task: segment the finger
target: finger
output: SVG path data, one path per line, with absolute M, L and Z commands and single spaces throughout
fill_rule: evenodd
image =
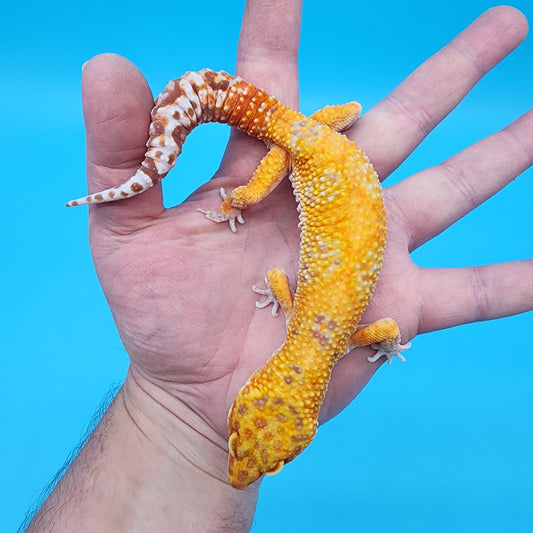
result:
M 533 259 L 478 267 L 449 269 L 419 269 L 419 283 L 421 294 L 426 295 L 420 312 L 421 320 L 418 332 L 423 333 L 478 321 L 490 320 L 524 312 L 533 309 Z
M 525 17 L 513 7 L 501 6 L 488 10 L 446 46 L 425 62 L 383 100 L 361 118 L 348 135 L 364 148 L 383 180 L 394 171 L 428 134 L 465 96 L 481 77 L 512 51 L 526 37 L 528 26 Z
M 105 54 L 94 57 L 84 67 L 82 81 L 82 98 L 87 140 L 87 172 L 89 192 L 93 192 L 123 183 L 135 173 L 144 157 L 153 100 L 148 84 L 136 67 L 124 58 L 113 54 Z M 91 223 L 113 228 L 118 225 L 123 228 L 145 216 L 155 216 L 162 211 L 161 188 L 157 186 L 141 195 L 124 201 L 90 206 L 91 214 Z
M 419 311 L 420 321 L 417 333 L 425 333 L 469 323 L 500 318 L 533 310 L 533 260 L 527 260 L 472 268 L 442 269 L 419 269 L 417 283 L 420 289 L 420 293 L 425 295 Z M 325 400 L 320 413 L 320 423 L 325 422 L 344 409 L 363 388 L 381 364 L 366 362 L 366 355 L 374 353 L 368 348 L 363 348 L 342 358 L 334 368 Z
M 236 68 L 236 74 L 268 92 L 290 107 L 298 108 L 298 52 L 302 4 L 301 0 L 248 0 L 245 7 L 239 40 Z M 262 144 L 249 138 L 246 134 L 232 130 L 222 164 L 218 174 L 250 177 L 266 150 Z
M 245 79 L 261 87 L 287 105 L 294 107 L 298 105 L 298 52 L 300 33 L 302 0 L 249 0 L 246 4 L 238 47 L 236 73 Z
M 394 186 L 389 191 L 394 202 L 390 208 L 401 212 L 404 227 L 409 238 L 409 251 L 413 250 L 435 236 L 496 193 L 533 164 L 533 110 L 531 110 L 504 129 L 467 148 L 439 165 L 421 172 Z

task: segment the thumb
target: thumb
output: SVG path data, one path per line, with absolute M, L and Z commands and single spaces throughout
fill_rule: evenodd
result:
M 150 121 L 150 112 L 154 104 L 151 92 L 145 79 L 140 72 L 131 62 L 120 56 L 112 54 L 103 54 L 93 58 L 84 65 L 82 79 L 82 100 L 86 131 L 87 177 L 89 194 L 123 183 L 135 173 L 144 157 Z M 161 187 L 159 185 L 141 195 L 126 200 L 91 206 L 91 228 L 98 230 L 98 226 L 116 230 L 132 230 L 140 219 L 157 216 L 163 210 Z

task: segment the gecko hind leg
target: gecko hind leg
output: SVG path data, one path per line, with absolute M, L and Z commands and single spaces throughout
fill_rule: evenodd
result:
M 271 145 L 268 153 L 262 160 L 247 184 L 236 188 L 232 192 L 220 207 L 221 212 L 226 213 L 235 208 L 244 209 L 259 203 L 271 193 L 291 171 L 291 162 L 289 154 L 282 148 L 276 145 Z M 339 132 L 344 130 L 354 124 L 361 112 L 361 105 L 355 101 L 338 105 L 328 105 L 318 110 L 309 117 Z
M 268 271 L 265 278 L 267 289 L 262 289 L 252 285 L 252 290 L 256 293 L 266 297 L 265 299 L 259 299 L 256 303 L 256 307 L 260 308 L 264 308 L 272 303 L 272 316 L 277 316 L 279 307 L 281 307 L 287 317 L 292 313 L 293 307 L 293 295 L 289 285 L 288 279 L 286 273 L 279 267 Z
M 220 192 L 223 202 L 218 211 L 199 209 L 197 210 L 202 213 L 210 220 L 216 222 L 229 222 L 232 232 L 237 232 L 236 222 L 244 223 L 241 212 L 242 210 L 257 204 L 269 195 L 291 171 L 291 162 L 289 154 L 281 147 L 272 144 L 269 151 L 262 160 L 247 184 L 236 188 L 228 195 L 222 188 Z M 330 106 L 326 106 L 312 114 L 311 118 L 328 126 L 337 131 L 343 131 L 352 125 L 360 115 L 361 107 L 357 102 L 350 102 L 345 104 Z
M 400 352 L 411 347 L 411 343 L 401 344 L 400 330 L 398 324 L 392 318 L 383 318 L 371 324 L 358 326 L 350 339 L 349 346 L 349 350 L 358 346 L 365 346 L 369 345 L 377 351 L 374 355 L 367 358 L 368 362 L 375 362 L 382 357 L 386 357 L 388 363 L 390 366 L 393 357 L 397 357 L 404 363 L 406 359 Z

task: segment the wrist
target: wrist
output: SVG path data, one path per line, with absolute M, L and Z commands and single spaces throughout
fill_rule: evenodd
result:
M 161 488 L 165 493 L 161 498 L 174 508 L 170 513 L 175 515 L 171 522 L 177 531 L 245 531 L 250 530 L 256 505 L 259 483 L 243 491 L 234 489 L 229 483 L 227 470 L 228 466 L 228 456 L 227 439 L 208 424 L 202 418 L 177 397 L 146 379 L 140 371 L 132 366 L 120 394 L 124 412 L 135 431 L 139 442 L 138 457 L 144 462 L 145 474 L 153 485 L 144 489 L 156 492 Z M 164 521 L 160 530 L 170 531 Z M 168 513 L 166 505 L 161 513 Z
M 195 415 L 187 406 L 179 403 L 176 398 L 151 383 L 132 367 L 123 386 L 87 442 L 35 517 L 27 531 L 92 531 L 111 532 L 162 531 L 205 532 L 246 531 L 251 528 L 257 497 L 258 483 L 242 491 L 231 488 L 227 479 L 227 447 L 222 436 L 194 419 Z

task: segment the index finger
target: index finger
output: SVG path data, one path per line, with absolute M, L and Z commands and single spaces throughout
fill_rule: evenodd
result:
M 302 0 L 248 0 L 245 7 L 237 51 L 236 74 L 266 91 L 287 105 L 294 108 L 298 108 L 298 51 L 300 35 Z M 266 153 L 263 144 L 250 138 L 244 133 L 232 130 L 223 160 L 218 174 L 251 176 L 260 159 Z

